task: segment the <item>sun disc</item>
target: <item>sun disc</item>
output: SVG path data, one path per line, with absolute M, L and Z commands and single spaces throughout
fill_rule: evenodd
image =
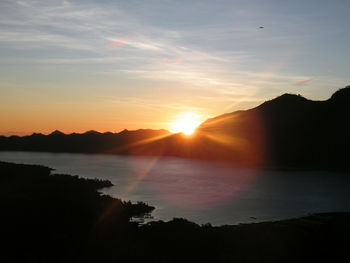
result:
M 185 135 L 189 135 L 193 134 L 195 130 L 200 124 L 199 117 L 197 114 L 193 113 L 184 113 L 183 115 L 182 113 L 174 123 L 172 123 L 171 131 L 175 133 L 183 132 Z

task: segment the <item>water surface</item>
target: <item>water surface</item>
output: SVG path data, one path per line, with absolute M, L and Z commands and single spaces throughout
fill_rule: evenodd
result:
M 18 163 L 33 164 L 40 164 L 56 169 L 55 173 L 65 173 L 90 178 L 109 179 L 115 186 L 103 190 L 104 193 L 127 200 L 145 202 L 157 208 L 152 214 L 155 220 L 169 220 L 175 217 L 182 217 L 201 224 L 210 222 L 214 225 L 231 224 L 283 219 L 317 212 L 350 211 L 350 175 L 341 173 L 301 171 L 263 171 L 256 169 L 241 169 L 228 164 L 190 160 L 167 157 L 162 158 L 102 155 L 20 152 L 0 152 L 0 160 Z

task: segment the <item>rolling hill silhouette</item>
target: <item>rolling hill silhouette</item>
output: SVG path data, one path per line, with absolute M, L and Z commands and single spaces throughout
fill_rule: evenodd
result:
M 270 168 L 292 168 L 313 169 L 348 170 L 350 159 L 348 152 L 350 148 L 350 124 L 348 120 L 350 111 L 350 86 L 337 91 L 327 101 L 315 101 L 309 100 L 299 95 L 286 94 L 265 102 L 253 109 L 224 114 L 207 120 L 200 125 L 194 135 L 188 136 L 180 133 L 172 134 L 165 130 L 145 130 L 129 131 L 125 130 L 119 133 L 100 133 L 92 131 L 82 134 L 75 134 L 65 135 L 57 130 L 49 135 L 36 134 L 22 137 L 13 136 L 9 137 L 0 137 L 0 150 L 99 153 L 142 155 L 171 156 L 209 160 L 232 162 L 239 165 L 258 166 L 266 166 Z

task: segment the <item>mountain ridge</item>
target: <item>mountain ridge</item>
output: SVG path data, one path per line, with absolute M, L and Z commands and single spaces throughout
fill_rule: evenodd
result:
M 124 130 L 118 133 L 101 133 L 94 131 L 90 131 L 80 134 L 71 134 L 67 135 L 59 131 L 55 131 L 49 135 L 33 135 L 21 137 L 0 137 L 0 150 L 40 151 L 63 152 L 120 154 L 133 155 L 168 156 L 215 161 L 225 161 L 240 165 L 277 167 L 287 167 L 309 169 L 323 169 L 340 170 L 349 169 L 350 158 L 346 150 L 350 148 L 350 125 L 347 119 L 350 112 L 350 85 L 334 93 L 329 99 L 322 101 L 313 101 L 299 95 L 287 93 L 265 102 L 252 109 L 223 114 L 207 120 L 200 125 L 192 136 L 187 136 L 181 133 L 173 134 L 165 130 L 140 129 L 135 131 Z

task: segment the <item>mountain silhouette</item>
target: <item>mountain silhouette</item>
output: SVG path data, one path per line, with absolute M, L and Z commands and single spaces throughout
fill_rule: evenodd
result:
M 132 152 L 138 154 L 146 154 L 156 149 L 164 155 L 210 160 L 229 161 L 237 164 L 253 166 L 263 166 L 271 168 L 292 168 L 313 169 L 348 170 L 350 159 L 348 152 L 350 145 L 350 125 L 347 120 L 350 112 L 350 86 L 338 91 L 329 99 L 325 101 L 315 101 L 309 100 L 299 95 L 286 94 L 265 102 L 253 109 L 224 114 L 207 120 L 197 128 L 196 135 L 190 138 L 182 134 L 176 134 L 150 144 L 140 146 Z
M 206 160 L 227 161 L 239 165 L 260 166 L 275 168 L 321 169 L 340 170 L 349 169 L 350 157 L 348 153 L 350 146 L 350 125 L 348 119 L 350 111 L 350 86 L 335 92 L 330 99 L 323 101 L 314 101 L 306 99 L 300 95 L 286 94 L 265 102 L 252 109 L 224 114 L 207 120 L 200 125 L 192 136 L 188 136 L 181 133 L 173 134 L 165 130 L 143 130 L 131 131 L 125 130 L 119 133 L 100 133 L 92 131 L 82 134 L 74 134 L 66 135 L 58 131 L 54 132 L 47 136 L 38 134 L 21 137 L 14 136 L 8 137 L 0 137 L 0 150 L 43 151 L 62 152 L 101 153 L 138 155 L 173 156 Z
M 64 133 L 58 130 L 56 130 L 50 134 L 48 135 L 51 136 L 61 136 L 66 135 Z
M 100 133 L 96 131 L 89 131 L 81 134 L 75 133 L 69 134 L 65 134 L 57 130 L 47 135 L 39 134 L 35 133 L 29 136 L 17 137 L 19 136 L 12 136 L 8 137 L 0 136 L 0 150 L 19 151 L 33 151 L 56 152 L 83 153 L 117 153 L 121 154 L 125 153 L 127 147 L 145 139 L 168 135 L 170 132 L 163 130 L 157 130 L 142 129 L 134 131 L 127 131 L 125 130 L 119 133 L 114 133 L 108 132 L 104 133 Z

